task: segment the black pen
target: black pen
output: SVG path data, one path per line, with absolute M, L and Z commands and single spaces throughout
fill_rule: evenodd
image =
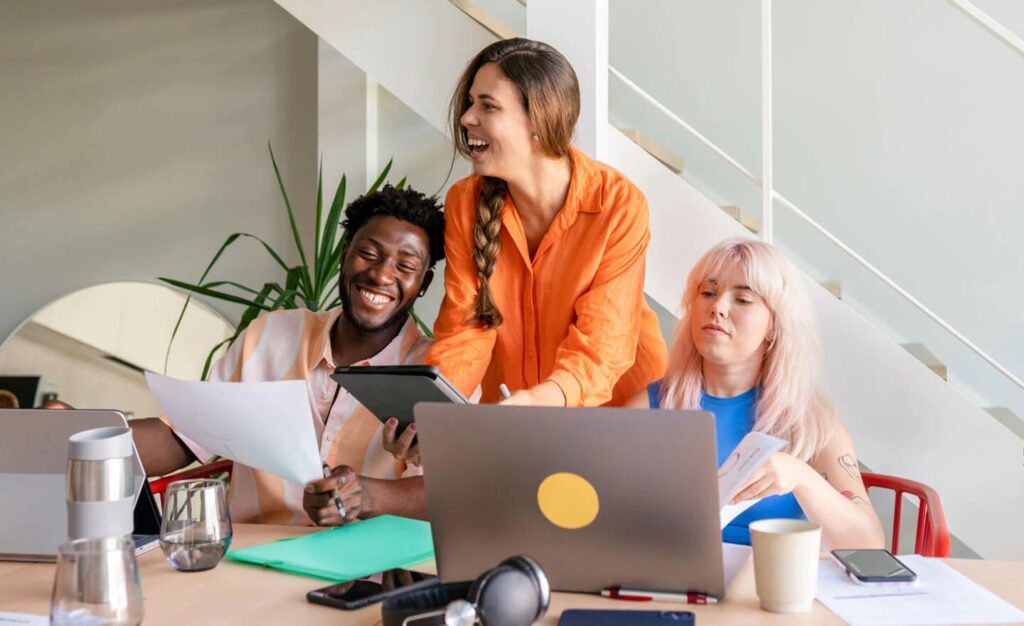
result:
M 343 502 L 336 489 L 333 489 L 333 498 L 339 514 L 341 518 L 341 525 L 345 524 L 346 509 L 345 508 Z M 323 463 L 323 472 L 324 478 L 328 478 L 332 475 L 332 471 L 330 467 L 327 463 Z

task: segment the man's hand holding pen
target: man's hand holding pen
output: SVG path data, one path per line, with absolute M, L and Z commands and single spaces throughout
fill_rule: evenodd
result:
M 351 467 L 342 465 L 331 469 L 325 465 L 325 478 L 312 481 L 306 484 L 303 496 L 303 507 L 313 522 L 320 526 L 339 526 L 357 519 L 366 507 L 365 496 L 361 478 Z

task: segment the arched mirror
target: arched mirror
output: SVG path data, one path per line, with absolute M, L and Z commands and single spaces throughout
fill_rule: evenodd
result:
M 183 379 L 198 380 L 210 348 L 232 335 L 233 327 L 215 310 L 193 299 L 186 312 L 169 353 L 168 345 L 186 296 L 165 286 L 138 282 L 116 282 L 89 287 L 64 296 L 40 309 L 0 345 L 0 407 L 36 407 L 48 399 L 58 399 L 78 408 L 116 408 L 138 418 L 162 414 L 144 379 L 143 372 L 148 370 Z

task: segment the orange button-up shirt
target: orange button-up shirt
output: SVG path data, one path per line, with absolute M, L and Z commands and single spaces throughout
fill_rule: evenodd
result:
M 572 148 L 572 172 L 567 198 L 531 258 L 520 216 L 510 196 L 506 197 L 497 263 L 489 284 L 504 322 L 493 330 L 469 323 L 480 281 L 472 257 L 472 233 L 481 178 L 475 174 L 456 183 L 446 196 L 445 273 L 445 297 L 434 328 L 436 340 L 424 360 L 439 367 L 445 376 L 465 394 L 481 384 L 483 403 L 500 400 L 499 384 L 504 383 L 512 390 L 525 389 L 549 380 L 559 385 L 569 406 L 620 405 L 662 376 L 668 358 L 655 313 L 646 304 L 643 293 L 645 256 L 650 236 L 648 206 L 641 192 L 624 175 Z

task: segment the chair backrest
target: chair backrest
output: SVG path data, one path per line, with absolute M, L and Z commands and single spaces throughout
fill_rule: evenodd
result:
M 937 491 L 926 485 L 912 480 L 875 473 L 862 473 L 864 487 L 869 490 L 873 488 L 890 490 L 894 492 L 894 513 L 891 550 L 895 555 L 898 551 L 903 498 L 904 494 L 915 496 L 918 500 L 918 518 L 914 553 L 925 556 L 936 557 L 948 557 L 950 546 L 949 536 L 941 500 Z
M 163 506 L 163 501 L 167 487 L 171 483 L 179 480 L 200 479 L 217 477 L 221 474 L 227 474 L 225 481 L 229 481 L 233 467 L 233 462 L 228 458 L 191 469 L 150 481 L 150 488 L 155 498 L 159 500 L 161 507 Z

